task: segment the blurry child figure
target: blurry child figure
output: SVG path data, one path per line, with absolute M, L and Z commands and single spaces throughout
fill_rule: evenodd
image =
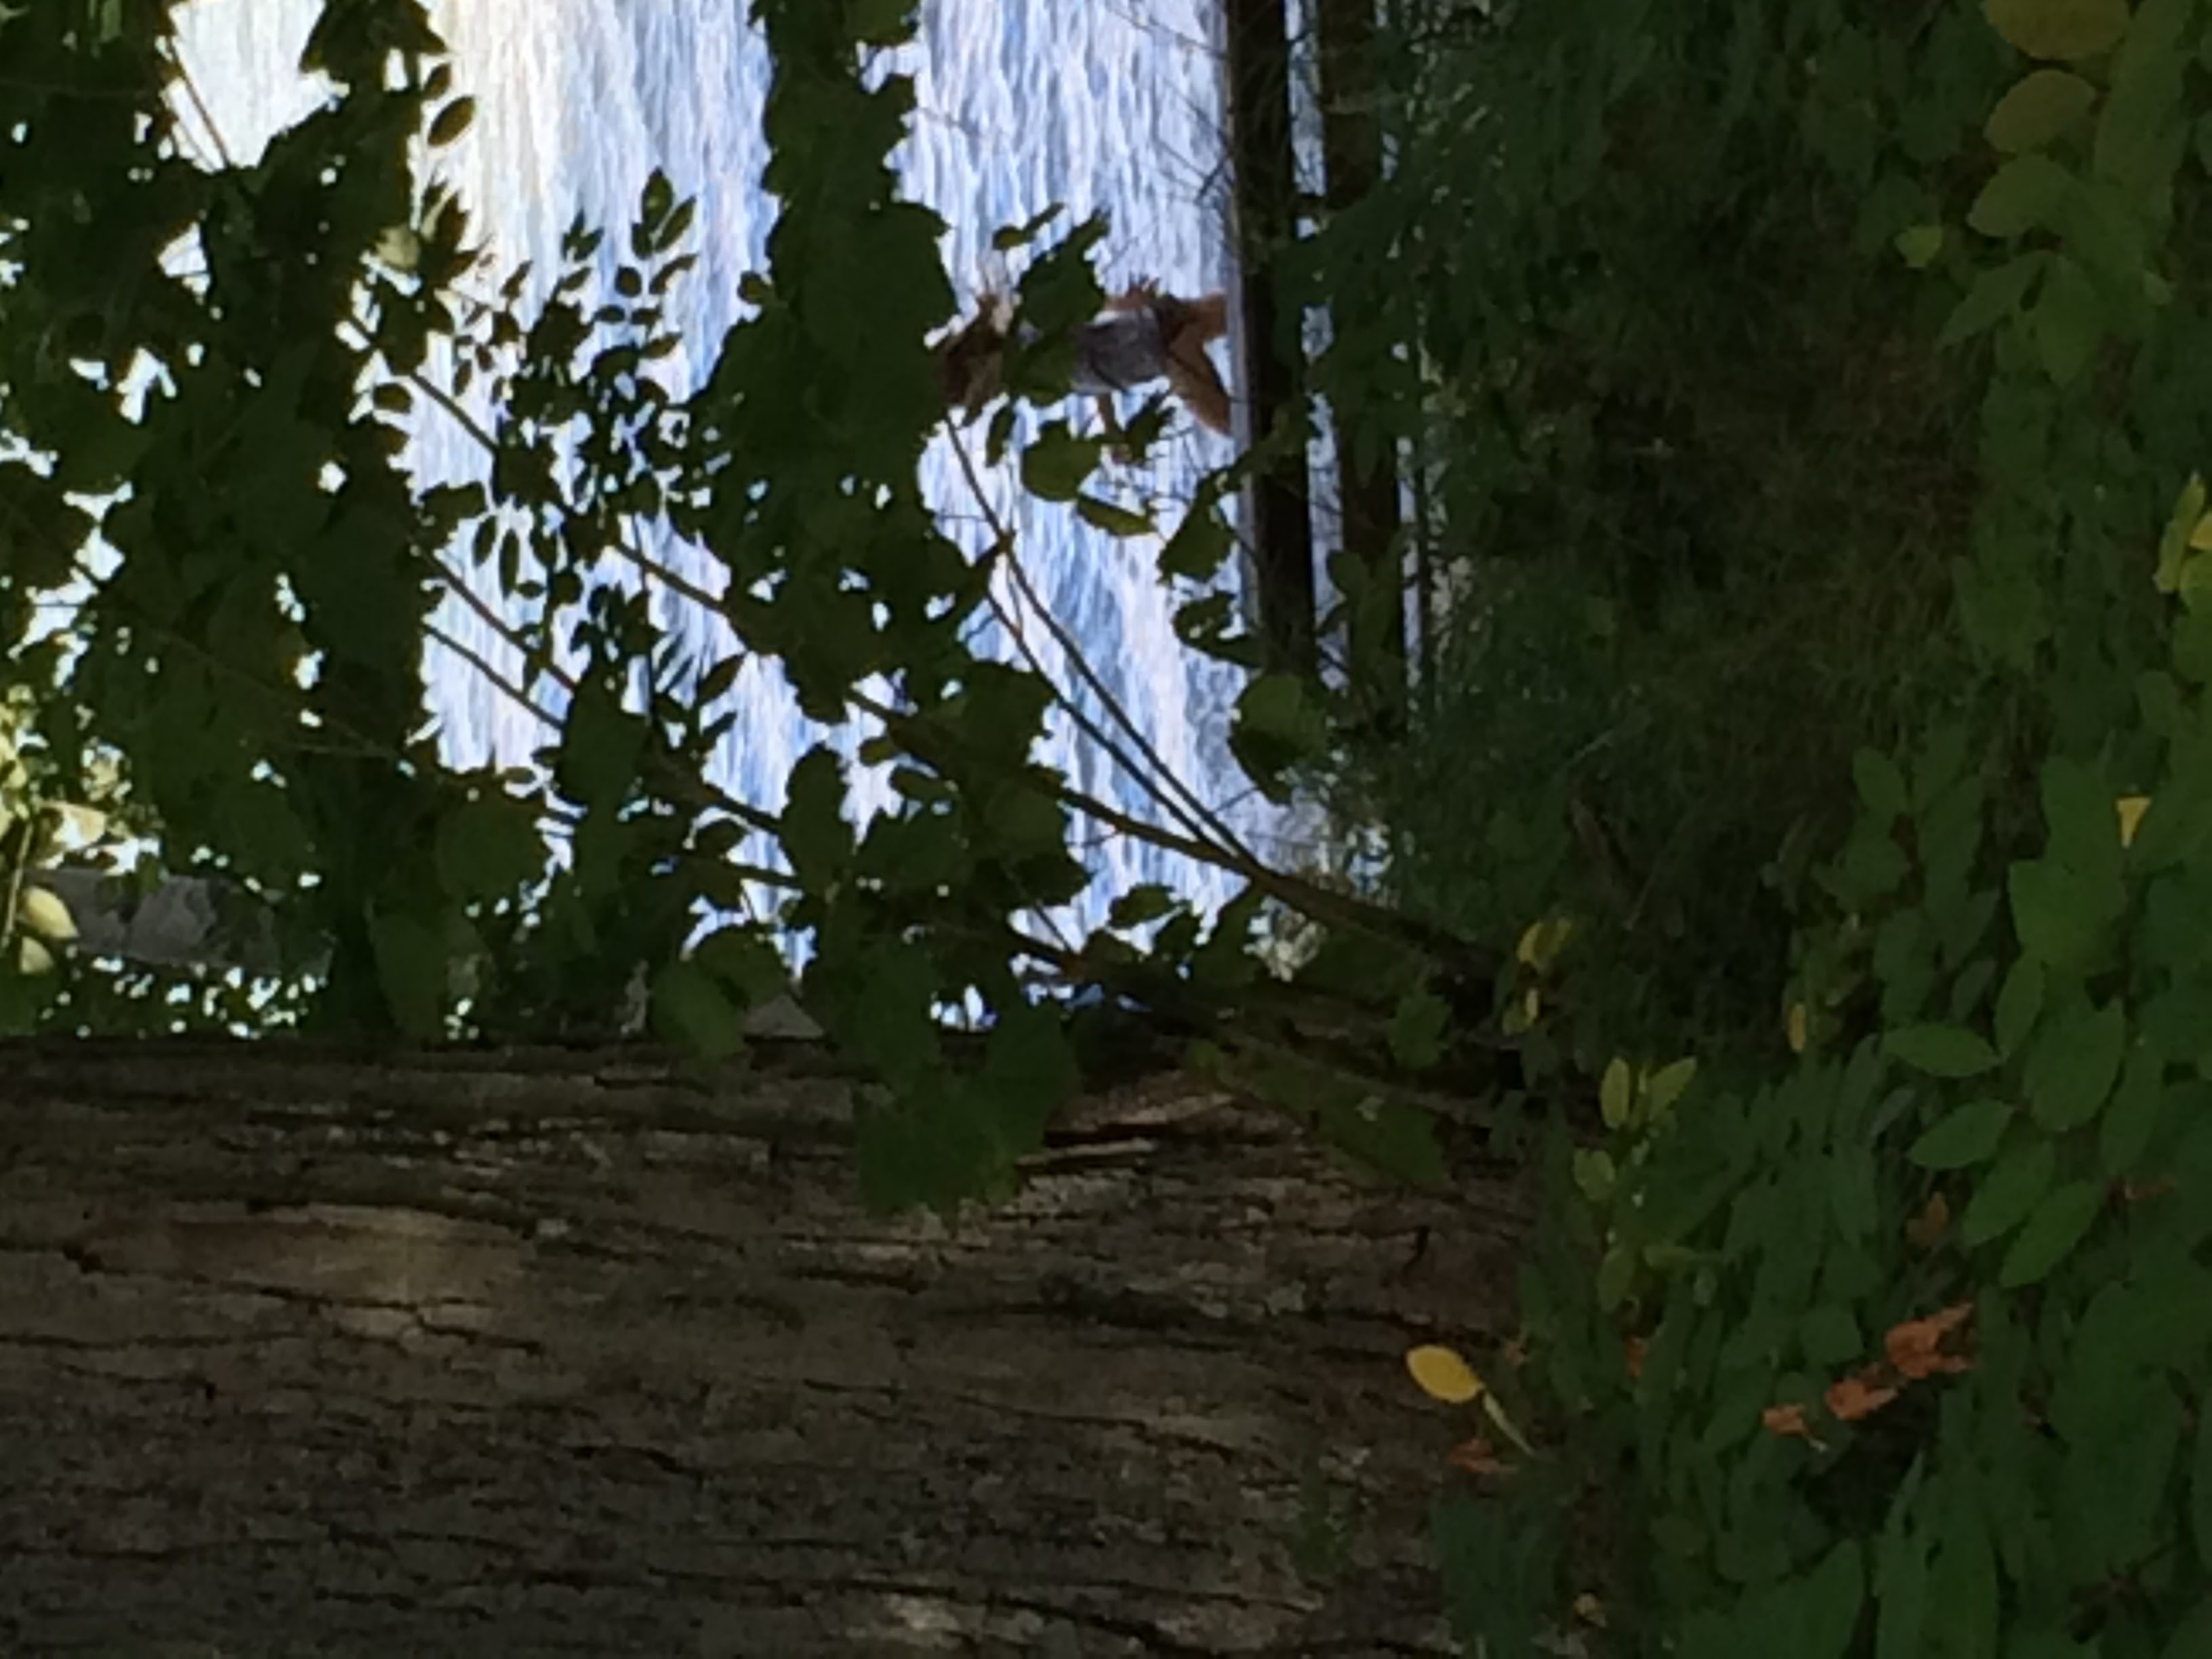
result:
M 1218 292 L 1192 301 L 1163 294 L 1147 281 L 1109 301 L 1101 316 L 1076 330 L 1074 392 L 1096 398 L 1109 430 L 1119 431 L 1112 396 L 1164 379 L 1173 393 L 1201 424 L 1221 434 L 1231 431 L 1231 399 L 1206 348 L 1226 333 L 1226 297 Z M 987 296 L 979 317 L 939 348 L 947 405 L 971 415 L 1001 389 L 1007 325 L 1003 301 Z

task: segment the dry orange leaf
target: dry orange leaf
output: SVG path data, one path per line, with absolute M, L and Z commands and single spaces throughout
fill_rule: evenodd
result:
M 1448 1454 L 1448 1461 L 1451 1466 L 1470 1474 L 1480 1476 L 1498 1476 L 1510 1473 L 1510 1467 L 1498 1457 L 1495 1448 L 1486 1437 L 1478 1436 L 1455 1444 Z
M 1866 1374 L 1856 1374 L 1839 1379 L 1826 1390 L 1822 1399 L 1828 1410 L 1838 1421 L 1856 1421 L 1869 1416 L 1896 1398 L 1899 1390 L 1872 1381 Z
M 1477 1399 L 1484 1391 L 1484 1383 L 1464 1359 L 1455 1350 L 1438 1345 L 1424 1345 L 1410 1350 L 1405 1357 L 1406 1368 L 1418 1386 L 1432 1398 L 1450 1405 L 1464 1404 Z
M 1940 1372 L 1959 1372 L 1970 1369 L 1971 1360 L 1962 1356 L 1941 1352 L 1942 1340 L 1970 1319 L 1973 1304 L 1963 1302 L 1922 1319 L 1901 1323 L 1887 1334 L 1884 1349 L 1893 1367 L 1905 1378 L 1917 1380 Z
M 1640 1378 L 1648 1346 L 1645 1338 L 1639 1336 L 1631 1336 L 1625 1343 L 1624 1357 L 1627 1375 L 1632 1379 Z
M 1804 1405 L 1794 1403 L 1767 1407 L 1761 1414 L 1762 1425 L 1771 1433 L 1782 1437 L 1794 1436 L 1809 1440 L 1813 1437 L 1807 1422 Z

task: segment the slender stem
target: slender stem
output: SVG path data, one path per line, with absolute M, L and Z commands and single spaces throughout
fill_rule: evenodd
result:
M 1047 628 L 1076 675 L 1090 690 L 1157 774 L 1158 781 L 1139 768 L 1055 685 L 1054 695 L 1079 726 L 1195 836 L 1209 831 L 1233 852 L 1251 860 L 1253 854 L 1231 830 L 1166 763 L 1089 661 L 1079 642 L 1038 594 L 1014 550 L 1016 541 L 986 493 L 973 461 L 957 431 L 947 436 L 970 491 L 993 531 L 997 545 L 1006 550 L 1006 562 L 1011 579 Z M 1009 631 L 1036 671 L 1050 684 L 1042 665 L 1017 628 L 1009 623 Z
M 520 708 L 554 732 L 561 730 L 561 721 L 533 702 L 524 690 L 500 672 L 482 654 L 432 622 L 424 624 L 428 635 L 470 663 L 489 682 Z

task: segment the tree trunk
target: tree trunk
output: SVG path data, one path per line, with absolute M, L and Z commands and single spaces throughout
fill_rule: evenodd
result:
M 1445 1652 L 1425 1517 L 1465 1420 L 1415 1395 L 1399 1360 L 1411 1341 L 1497 1335 L 1522 1200 L 1494 1172 L 1440 1196 L 1387 1188 L 1331 1162 L 1274 1120 L 1172 1076 L 1081 1106 L 1006 1208 L 960 1221 L 868 1216 L 853 1198 L 848 1088 L 811 1045 L 769 1043 L 712 1079 L 637 1049 L 345 1055 L 298 1045 L 0 1046 L 0 1651 L 13 1654 L 1392 1655 Z M 1310 1551 L 1340 1522 L 1334 1571 L 1316 1576 Z
M 1290 98 L 1291 62 L 1283 0 L 1229 0 L 1225 11 L 1226 112 L 1239 253 L 1240 372 L 1255 444 L 1285 427 L 1301 435 L 1306 428 L 1304 343 L 1299 310 L 1282 305 L 1275 261 L 1297 234 L 1297 190 Z M 1302 441 L 1272 459 L 1251 482 L 1249 532 L 1268 668 L 1312 678 L 1316 674 L 1316 592 L 1310 508 L 1311 479 Z

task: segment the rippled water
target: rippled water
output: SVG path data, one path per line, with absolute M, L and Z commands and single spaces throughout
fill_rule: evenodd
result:
M 1189 293 L 1225 280 L 1218 85 L 1209 0 L 936 0 L 925 7 L 921 40 L 896 61 L 915 77 L 922 112 L 898 158 L 910 191 L 950 223 L 946 262 L 964 296 L 988 276 L 992 230 L 1063 202 L 1073 218 L 1103 210 L 1113 222 L 1102 272 L 1109 283 L 1145 275 Z M 445 157 L 502 261 L 554 265 L 561 233 L 575 214 L 619 228 L 654 165 L 700 201 L 701 265 L 677 298 L 687 348 L 666 366 L 680 385 L 705 372 L 732 316 L 738 276 L 760 262 L 774 205 L 758 185 L 765 155 L 758 122 L 769 65 L 738 0 L 432 0 L 431 14 L 457 53 L 456 81 L 479 97 L 475 126 Z M 1048 604 L 1176 771 L 1216 800 L 1233 788 L 1221 743 L 1229 686 L 1224 676 L 1189 660 L 1171 633 L 1172 602 L 1152 570 L 1152 544 L 1113 543 L 1063 511 L 1023 500 L 1007 468 L 985 479 L 998 512 L 1018 527 L 1024 564 Z M 244 156 L 319 95 L 295 69 L 317 0 L 201 0 L 187 12 L 184 50 L 232 155 Z M 717 764 L 723 781 L 774 807 L 791 761 L 812 742 L 776 672 L 748 667 L 733 690 L 741 717 Z M 440 653 L 434 690 L 455 759 L 524 761 L 544 734 L 459 659 Z M 1222 896 L 1218 878 L 1110 837 L 1090 854 L 1103 875 L 1079 912 L 1135 879 L 1166 879 L 1205 900 Z M 1216 441 L 1185 424 L 1156 467 L 1121 480 L 1125 501 L 1177 500 L 1198 469 L 1223 459 Z M 975 504 L 939 445 L 926 479 L 957 536 L 972 547 L 986 540 Z M 1092 791 L 1133 806 L 1140 798 L 1091 744 L 1070 743 L 1062 726 L 1054 753 Z M 416 459 L 426 475 L 477 473 L 481 464 L 455 430 L 435 424 L 422 431 Z M 498 660 L 504 653 L 472 616 L 450 602 L 441 623 Z M 671 598 L 669 619 L 686 634 L 709 635 L 719 624 Z M 1024 629 L 1063 685 L 1069 677 L 1042 629 Z M 692 549 L 669 548 L 662 555 L 699 578 L 708 563 Z

